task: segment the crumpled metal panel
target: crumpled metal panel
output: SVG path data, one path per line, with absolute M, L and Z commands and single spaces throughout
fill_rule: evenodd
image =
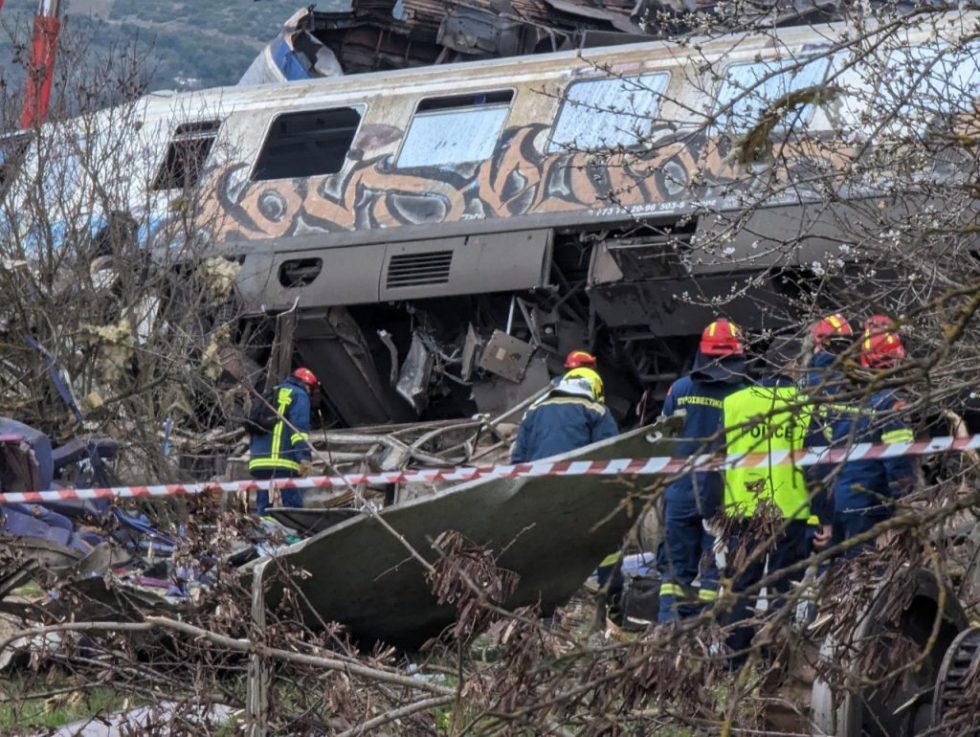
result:
M 417 412 L 422 412 L 428 406 L 428 387 L 434 363 L 434 358 L 419 335 L 415 333 L 412 338 L 411 346 L 402 367 L 396 386 L 398 393 L 414 406 Z
M 411 421 L 415 416 L 413 409 L 394 389 L 378 377 L 385 375 L 376 368 L 374 358 L 362 332 L 347 310 L 340 307 L 333 307 L 321 312 L 306 311 L 297 324 L 295 342 L 303 363 L 321 377 L 329 377 L 321 386 L 321 394 L 334 413 L 350 426 L 390 422 Z
M 527 342 L 514 337 L 500 330 L 495 330 L 483 351 L 479 367 L 515 383 L 521 382 L 535 350 L 534 346 Z
M 653 479 L 582 476 L 473 481 L 382 511 L 381 517 L 401 538 L 394 536 L 373 517 L 363 516 L 342 523 L 277 554 L 280 561 L 313 574 L 293 580 L 313 609 L 307 621 L 313 627 L 321 620 L 342 622 L 362 642 L 379 640 L 413 650 L 454 622 L 454 608 L 437 604 L 422 566 L 408 554 L 406 543 L 431 561 L 436 557 L 430 543 L 443 531 L 452 530 L 499 555 L 498 565 L 521 575 L 517 588 L 506 606 L 513 607 L 540 603 L 545 614 L 567 601 L 580 587 L 602 558 L 616 549 L 641 510 L 642 504 L 623 505 L 629 494 Z M 606 459 L 670 454 L 675 444 L 647 427 L 560 457 L 564 459 Z M 281 582 L 272 586 L 268 605 L 275 606 Z M 274 566 L 267 567 L 265 576 L 271 576 Z
M 590 47 L 684 34 L 692 28 L 688 14 L 703 13 L 712 15 L 720 22 L 733 21 L 738 28 L 751 21 L 767 26 L 823 22 L 840 18 L 840 0 L 767 0 L 749 5 L 722 3 L 712 0 L 536 0 L 426 0 L 354 0 L 343 11 L 316 11 L 303 9 L 286 22 L 284 34 L 264 51 L 242 82 L 262 81 L 266 75 L 289 78 L 288 65 L 295 66 L 298 74 L 333 75 L 341 68 L 346 74 L 385 69 L 395 69 L 470 59 L 507 57 L 563 49 Z M 296 54 L 291 34 L 306 32 L 332 51 L 322 61 L 316 53 Z M 310 58 L 319 60 L 311 67 Z

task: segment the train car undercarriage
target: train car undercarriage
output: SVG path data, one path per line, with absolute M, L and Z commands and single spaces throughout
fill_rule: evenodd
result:
M 238 286 L 248 314 L 245 331 L 251 359 L 269 368 L 271 382 L 284 377 L 292 352 L 324 381 L 322 392 L 331 421 L 351 426 L 498 413 L 542 389 L 560 370 L 564 355 L 574 348 L 596 352 L 609 405 L 621 422 L 632 424 L 653 418 L 671 382 L 690 366 L 700 329 L 718 315 L 725 314 L 751 333 L 781 328 L 793 317 L 792 304 L 806 288 L 808 270 L 799 251 L 770 270 L 719 262 L 697 244 L 712 241 L 705 219 L 688 217 L 634 222 L 602 229 L 558 228 L 291 252 L 248 254 L 244 259 Z M 769 223 L 780 222 L 764 212 Z

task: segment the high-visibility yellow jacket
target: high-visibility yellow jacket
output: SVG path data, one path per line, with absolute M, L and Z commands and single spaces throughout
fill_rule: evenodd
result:
M 736 457 L 751 453 L 768 453 L 784 450 L 798 450 L 803 448 L 810 422 L 811 410 L 805 405 L 805 397 L 794 385 L 782 386 L 749 386 L 733 393 L 723 400 L 723 415 L 727 455 Z M 724 507 L 726 516 L 745 518 L 754 515 L 760 503 L 765 501 L 776 506 L 784 519 L 807 520 L 811 513 L 803 469 L 790 464 L 774 465 L 764 462 L 753 467 L 737 467 L 724 472 Z

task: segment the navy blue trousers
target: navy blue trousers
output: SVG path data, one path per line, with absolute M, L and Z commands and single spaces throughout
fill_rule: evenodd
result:
M 806 521 L 794 520 L 787 524 L 784 533 L 771 542 L 767 555 L 760 555 L 755 559 L 741 565 L 740 570 L 732 570 L 733 561 L 752 553 L 761 541 L 752 538 L 747 526 L 736 525 L 727 541 L 727 566 L 726 577 L 732 580 L 732 593 L 738 595 L 752 587 L 764 578 L 772 575 L 807 558 L 809 554 Z M 726 619 L 726 624 L 735 626 L 727 641 L 727 646 L 737 653 L 746 649 L 751 641 L 755 629 L 750 626 L 736 626 L 752 617 L 749 610 L 755 605 L 759 592 L 755 589 L 752 593 L 738 597 L 734 606 Z M 770 613 L 785 604 L 784 597 L 793 582 L 801 580 L 805 571 L 801 569 L 781 576 L 766 589 Z M 736 654 L 732 662 L 738 666 L 746 656 Z M 765 568 L 768 557 L 768 574 Z
M 298 478 L 298 473 L 285 469 L 257 469 L 251 472 L 253 479 L 264 480 Z M 286 507 L 303 508 L 303 497 L 302 490 L 296 489 L 281 489 L 282 505 Z M 256 497 L 256 512 L 261 517 L 269 505 L 269 492 L 265 490 L 259 490 Z
M 833 522 L 833 545 L 838 545 L 851 538 L 870 529 L 891 516 L 889 512 L 883 513 L 876 509 L 874 514 L 866 514 L 859 510 L 835 512 Z M 850 559 L 855 557 L 863 551 L 874 544 L 874 538 L 850 548 L 844 554 L 845 559 Z
M 718 573 L 713 551 L 714 537 L 703 528 L 703 516 L 681 509 L 676 509 L 668 502 L 665 506 L 665 539 L 658 553 L 658 565 L 661 581 L 658 623 L 664 623 L 695 615 L 706 605 L 716 601 L 718 588 Z M 696 578 L 701 582 L 696 592 L 691 585 Z

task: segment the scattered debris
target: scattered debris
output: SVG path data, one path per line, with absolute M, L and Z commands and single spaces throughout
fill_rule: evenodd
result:
M 115 324 L 99 325 L 81 325 L 82 333 L 87 336 L 88 341 L 94 353 L 100 379 L 103 384 L 110 385 L 117 383 L 122 377 L 134 355 L 135 337 L 132 323 L 128 316 L 123 316 Z

